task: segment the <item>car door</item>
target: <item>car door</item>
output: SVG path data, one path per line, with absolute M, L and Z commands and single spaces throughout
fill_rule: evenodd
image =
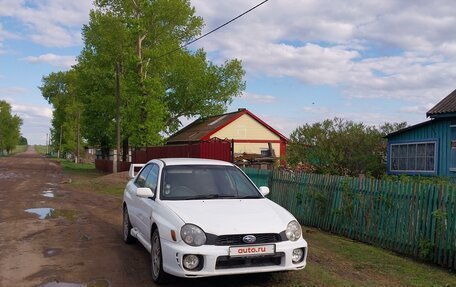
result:
M 150 229 L 152 225 L 152 218 L 154 210 L 154 206 L 156 203 L 153 198 L 139 198 L 138 196 L 139 201 L 138 202 L 138 228 L 145 238 L 150 239 Z M 156 194 L 158 190 L 157 185 L 158 185 L 159 171 L 159 166 L 153 163 L 150 165 L 150 169 L 144 184 L 144 186 L 149 188 Z
M 146 180 L 149 173 L 152 168 L 151 164 L 144 167 L 140 172 L 134 181 L 128 184 L 126 190 L 126 196 L 125 194 L 127 206 L 130 217 L 130 221 L 133 227 L 139 227 L 141 222 L 139 218 L 140 214 L 140 207 L 141 199 L 136 194 L 136 190 L 141 187 L 145 187 Z

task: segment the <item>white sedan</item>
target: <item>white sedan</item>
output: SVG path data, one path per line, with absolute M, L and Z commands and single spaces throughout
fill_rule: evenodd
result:
M 153 280 L 158 283 L 164 281 L 168 274 L 189 278 L 222 275 L 297 270 L 306 267 L 307 243 L 303 238 L 300 224 L 288 211 L 264 197 L 270 192 L 268 187 L 257 188 L 249 178 L 236 166 L 227 162 L 203 159 L 169 158 L 152 160 L 145 164 L 135 177 L 132 164 L 129 181 L 124 192 L 123 205 L 123 238 L 126 243 L 131 243 L 137 240 L 151 253 L 151 268 Z

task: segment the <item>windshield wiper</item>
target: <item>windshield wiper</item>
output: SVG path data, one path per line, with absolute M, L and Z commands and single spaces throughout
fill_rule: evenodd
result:
M 248 196 L 243 196 L 235 197 L 238 199 L 252 199 L 263 198 L 262 196 L 256 195 L 246 195 Z
M 207 195 L 199 195 L 191 197 L 185 198 L 185 200 L 191 200 L 208 199 L 215 199 L 232 198 L 236 198 L 235 196 L 231 195 L 226 195 L 214 194 L 211 194 Z

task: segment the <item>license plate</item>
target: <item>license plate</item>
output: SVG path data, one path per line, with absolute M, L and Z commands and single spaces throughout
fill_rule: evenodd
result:
M 267 255 L 271 255 L 275 254 L 275 245 L 256 245 L 252 246 L 240 246 L 230 247 L 229 250 L 229 255 L 232 257 L 241 257 L 252 256 Z

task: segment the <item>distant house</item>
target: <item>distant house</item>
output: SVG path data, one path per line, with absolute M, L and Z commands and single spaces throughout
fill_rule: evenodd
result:
M 431 109 L 425 114 L 431 119 L 413 126 L 408 127 L 388 135 L 387 168 L 389 174 L 431 175 L 447 177 L 456 177 L 456 89 Z
M 285 156 L 288 139 L 263 121 L 258 117 L 246 109 L 239 109 L 238 111 L 196 120 L 173 135 L 167 141 L 167 145 L 185 144 L 208 140 L 213 138 L 226 139 L 232 140 L 234 144 L 234 154 L 257 154 L 268 155 L 271 146 L 276 157 Z

